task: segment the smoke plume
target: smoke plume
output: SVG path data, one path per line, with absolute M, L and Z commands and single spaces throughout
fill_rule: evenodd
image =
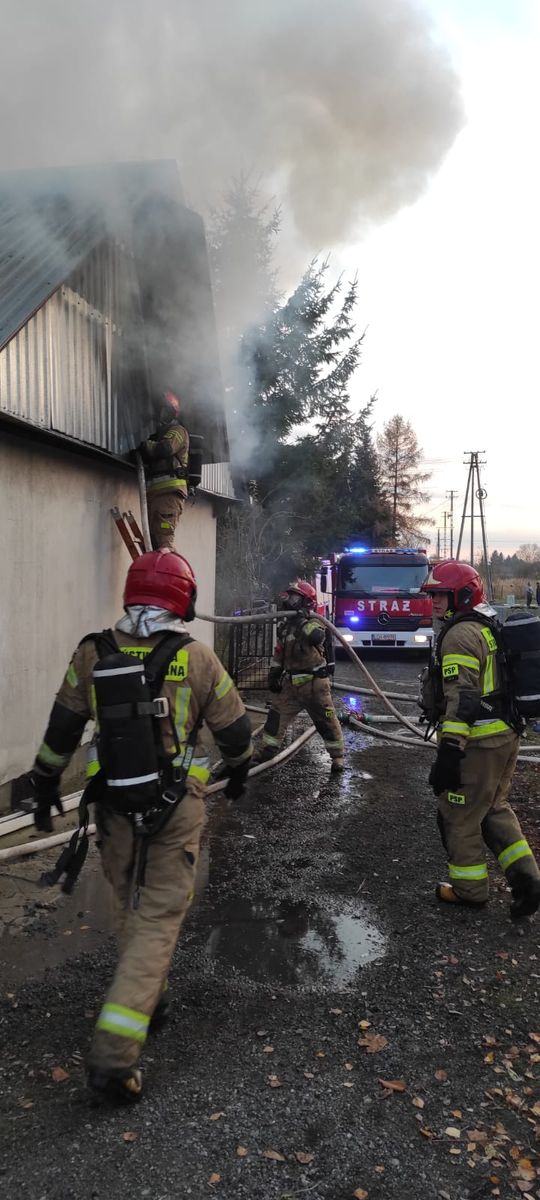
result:
M 316 251 L 359 234 L 368 223 L 385 219 L 417 198 L 451 146 L 463 119 L 457 79 L 445 50 L 437 42 L 428 14 L 416 0 L 178 0 L 3 0 L 3 56 L 0 103 L 4 118 L 0 138 L 0 162 L 3 169 L 178 157 L 188 201 L 203 212 L 216 203 L 232 177 L 244 171 L 268 180 L 278 195 L 299 242 Z

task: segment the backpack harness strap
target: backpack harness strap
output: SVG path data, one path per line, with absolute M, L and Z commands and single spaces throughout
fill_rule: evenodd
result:
M 153 811 L 151 821 L 139 813 L 132 815 L 134 833 L 138 843 L 137 864 L 133 903 L 138 908 L 140 889 L 144 884 L 149 839 L 163 829 L 183 798 L 198 735 L 204 717 L 200 715 L 188 737 L 181 764 L 175 767 L 171 758 L 164 750 L 159 724 L 155 722 L 156 745 L 164 787 L 162 794 L 164 805 Z M 105 803 L 103 773 L 99 770 L 88 782 L 81 797 L 78 811 L 79 825 L 62 851 L 53 869 L 42 874 L 39 882 L 44 886 L 54 886 L 64 876 L 61 889 L 65 894 L 71 894 L 86 859 L 89 846 L 88 831 L 90 803 Z M 169 718 L 176 754 L 180 753 L 177 731 L 165 700 L 157 695 L 162 686 L 169 667 L 179 651 L 194 641 L 189 634 L 167 633 L 145 658 L 144 668 L 152 699 L 151 703 L 111 706 L 111 716 L 129 715 L 135 707 L 138 714 Z M 109 629 L 88 635 L 79 643 L 94 642 L 99 658 L 119 651 L 113 631 Z

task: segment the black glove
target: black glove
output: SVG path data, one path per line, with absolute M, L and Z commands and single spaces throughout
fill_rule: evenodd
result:
M 455 742 L 443 739 L 439 746 L 436 759 L 430 770 L 429 783 L 437 797 L 445 791 L 455 791 L 461 785 L 461 777 L 460 762 L 464 757 L 464 753 Z
M 239 766 L 230 766 L 224 765 L 217 776 L 217 780 L 228 779 L 227 785 L 224 789 L 225 796 L 230 799 L 235 800 L 239 800 L 245 792 L 248 772 L 250 765 L 250 758 L 247 761 Z
M 271 667 L 268 674 L 268 688 L 271 693 L 280 693 L 282 689 L 282 685 L 281 681 L 282 675 L 282 667 Z
M 64 811 L 60 796 L 59 783 L 58 778 L 51 779 L 36 772 L 32 772 L 29 781 L 36 804 L 34 811 L 34 823 L 37 830 L 47 833 L 53 832 L 53 823 L 51 817 L 51 809 L 55 808 L 59 815 L 63 815 Z

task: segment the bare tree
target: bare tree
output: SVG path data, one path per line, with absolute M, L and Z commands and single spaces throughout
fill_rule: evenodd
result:
M 524 562 L 537 564 L 540 560 L 540 545 L 533 543 L 521 544 L 517 552 L 517 557 Z
M 428 502 L 429 496 L 422 486 L 431 478 L 431 473 L 422 469 L 422 452 L 411 424 L 397 413 L 384 425 L 382 433 L 377 436 L 377 448 L 379 460 L 381 486 L 383 497 L 390 506 L 392 514 L 392 537 L 396 543 L 408 538 L 427 538 L 425 527 L 434 522 L 418 514 L 417 507 Z

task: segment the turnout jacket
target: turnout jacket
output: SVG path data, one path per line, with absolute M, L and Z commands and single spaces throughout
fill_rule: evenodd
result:
M 457 742 L 462 750 L 472 743 L 487 748 L 514 739 L 516 735 L 504 718 L 506 707 L 495 636 L 488 623 L 484 624 L 477 620 L 460 619 L 451 624 L 438 638 L 434 666 L 430 669 L 437 674 L 442 707 L 438 727 L 440 735 Z
M 201 643 L 194 641 L 178 651 L 168 668 L 160 693 L 168 699 L 180 747 L 180 753 L 177 757 L 169 720 L 162 720 L 162 738 L 165 751 L 180 765 L 189 735 L 199 718 L 203 718 L 213 735 L 225 764 L 231 767 L 243 765 L 252 754 L 251 727 L 242 701 L 230 677 L 213 651 Z M 38 751 L 33 769 L 53 779 L 61 775 L 79 743 L 87 722 L 95 717 L 95 699 L 93 689 L 92 672 L 98 657 L 94 641 L 85 639 L 76 649 L 55 700 L 44 739 Z M 161 632 L 146 637 L 138 637 L 115 629 L 114 634 L 119 650 L 142 661 L 163 636 Z M 199 728 L 193 759 L 188 772 L 187 786 L 201 791 L 209 776 L 209 761 L 202 733 Z M 91 776 L 98 772 L 97 746 L 90 744 L 87 775 Z
M 147 441 L 143 444 L 142 451 L 146 463 L 147 489 L 150 493 L 178 491 L 187 496 L 188 488 L 187 482 L 189 451 L 189 434 L 183 425 L 175 423 L 167 428 L 163 434 Z
M 305 682 L 311 679 L 314 671 L 318 671 L 326 665 L 324 650 L 326 633 L 325 628 L 315 616 L 308 617 L 304 614 L 295 614 L 278 625 L 277 640 L 270 668 L 278 668 L 291 673 L 293 683 Z

